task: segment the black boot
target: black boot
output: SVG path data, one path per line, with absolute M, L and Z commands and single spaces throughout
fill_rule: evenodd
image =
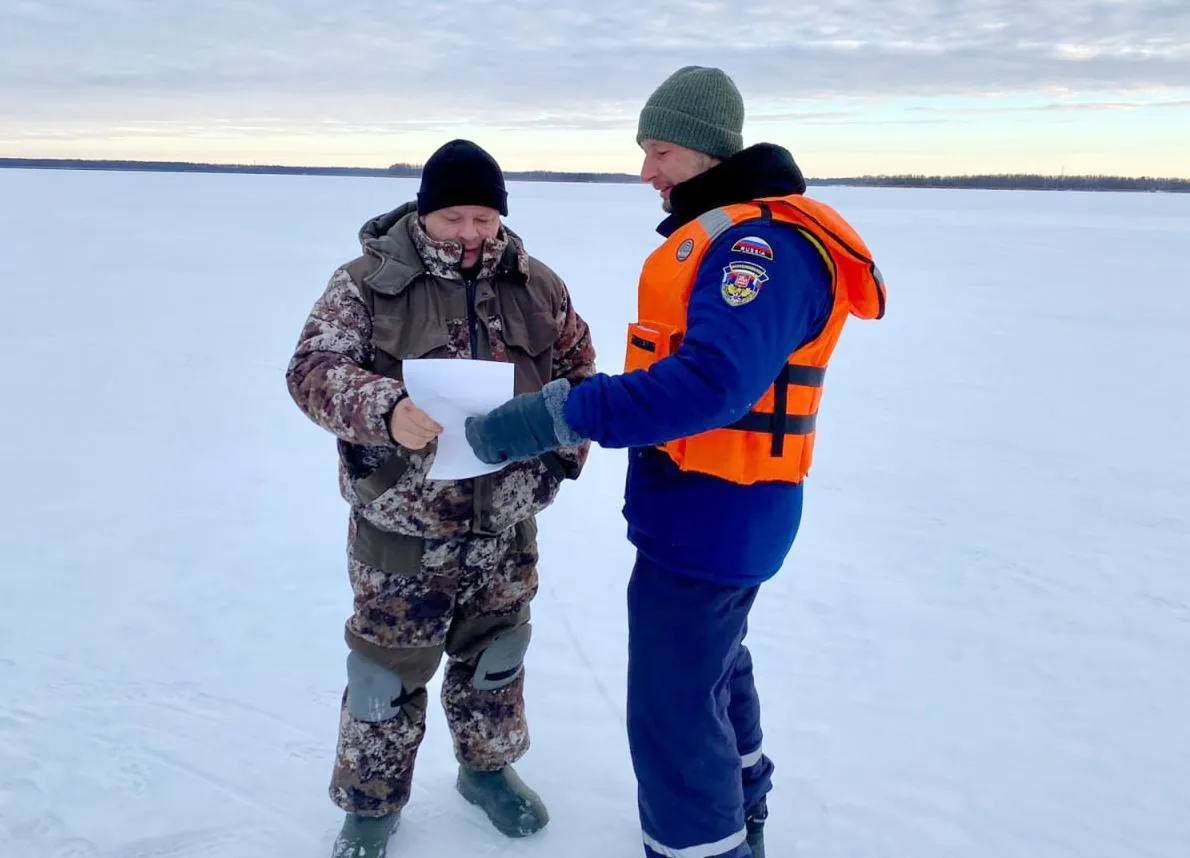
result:
M 751 850 L 752 858 L 765 858 L 763 828 L 768 815 L 766 798 L 762 799 L 746 813 L 747 842 Z
M 549 814 L 539 796 L 523 783 L 511 766 L 492 772 L 477 771 L 460 766 L 457 782 L 457 789 L 467 801 L 480 807 L 499 831 L 509 837 L 523 837 L 540 831 L 549 822 Z
M 341 830 L 334 843 L 331 858 L 385 858 L 388 840 L 398 824 L 400 814 L 392 814 L 380 817 L 366 817 L 348 813 Z

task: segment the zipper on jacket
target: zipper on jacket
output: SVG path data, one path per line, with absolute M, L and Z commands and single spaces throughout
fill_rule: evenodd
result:
M 478 329 L 477 316 L 475 306 L 475 281 L 471 279 L 465 281 L 466 287 L 468 319 L 470 340 L 470 355 L 472 359 L 478 359 Z

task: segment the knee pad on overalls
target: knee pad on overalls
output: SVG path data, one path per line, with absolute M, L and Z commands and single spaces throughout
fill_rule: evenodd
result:
M 403 704 L 407 702 L 403 682 L 400 676 L 392 670 L 367 659 L 353 651 L 347 656 L 347 710 L 352 717 L 360 721 L 374 723 L 389 721 L 401 714 Z
M 472 682 L 478 690 L 495 690 L 511 684 L 521 672 L 531 636 L 531 626 L 528 622 L 499 633 L 488 646 L 482 650 L 476 665 Z

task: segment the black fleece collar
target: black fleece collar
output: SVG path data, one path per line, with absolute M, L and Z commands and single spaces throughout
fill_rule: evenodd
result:
M 805 193 L 807 183 L 789 151 L 775 144 L 761 143 L 747 148 L 724 160 L 712 168 L 673 187 L 670 194 L 672 212 L 657 228 L 657 232 L 666 237 L 688 222 L 717 207 L 743 202 L 762 197 Z

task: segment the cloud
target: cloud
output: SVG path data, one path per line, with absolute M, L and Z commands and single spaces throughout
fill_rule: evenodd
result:
M 1151 101 L 1124 101 L 1102 102 L 1068 103 L 1049 103 L 1032 109 L 1044 111 L 1073 111 L 1078 112 L 1087 111 L 1147 109 L 1157 109 L 1170 108 L 1181 109 L 1190 108 L 1190 100 L 1181 99 L 1179 100 Z
M 946 115 L 974 115 L 1045 112 L 1109 112 L 1144 109 L 1183 109 L 1190 108 L 1190 99 L 1148 100 L 1136 100 L 1122 101 L 1086 101 L 1052 102 L 1031 105 L 962 106 L 921 105 L 909 108 L 907 112 L 915 114 Z
M 555 127 L 589 130 L 630 122 L 644 97 L 672 70 L 687 63 L 717 64 L 730 71 L 751 104 L 843 96 L 888 97 L 1020 92 L 1059 88 L 1112 90 L 1184 86 L 1190 79 L 1190 4 L 1180 0 L 1012 0 L 845 0 L 825 5 L 782 0 L 598 0 L 456 0 L 440 4 L 401 0 L 132 0 L 8 0 L 0 10 L 0 112 L 9 117 L 46 120 L 106 115 L 184 121 L 187 117 L 375 124 L 382 127 L 500 121 L 514 128 Z

